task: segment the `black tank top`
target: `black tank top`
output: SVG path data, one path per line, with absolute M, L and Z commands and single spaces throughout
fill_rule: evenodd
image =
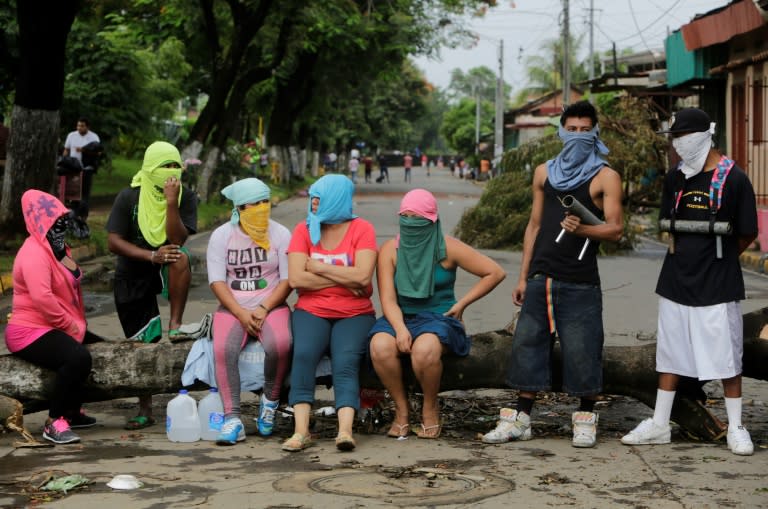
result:
M 592 239 L 582 259 L 578 259 L 586 238 L 567 233 L 563 235 L 559 243 L 555 242 L 562 229 L 560 224 L 565 214 L 565 209 L 559 201 L 567 195 L 572 195 L 583 205 L 600 219 L 604 219 L 603 212 L 592 201 L 589 190 L 593 178 L 575 189 L 567 191 L 559 191 L 553 188 L 547 178 L 544 187 L 544 200 L 540 228 L 535 243 L 528 278 L 539 273 L 558 280 L 577 283 L 600 284 L 596 256 L 600 243 Z

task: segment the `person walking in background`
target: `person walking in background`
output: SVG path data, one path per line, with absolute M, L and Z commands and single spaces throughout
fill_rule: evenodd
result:
M 382 246 L 377 265 L 378 288 L 383 314 L 370 331 L 370 354 L 374 369 L 395 403 L 395 418 L 387 435 L 395 438 L 407 436 L 410 428 L 408 399 L 403 382 L 402 358 L 409 355 L 414 373 L 422 389 L 423 401 L 419 438 L 435 439 L 440 436 L 442 426 L 438 403 L 443 355 L 467 356 L 470 349 L 470 339 L 466 334 L 462 319 L 467 307 L 493 290 L 506 276 L 504 270 L 494 261 L 455 238 L 443 235 L 434 196 L 424 189 L 413 189 L 402 198 L 399 211 L 399 235 Z M 457 300 L 454 291 L 457 267 L 481 278 L 461 299 Z
M 371 183 L 373 164 L 373 158 L 368 153 L 363 160 L 365 175 L 365 183 Z
M 621 178 L 617 172 L 609 167 L 602 157 L 608 151 L 599 138 L 596 110 L 588 101 L 581 101 L 566 107 L 560 118 L 559 136 L 564 145 L 557 157 L 536 167 L 532 187 L 533 200 L 530 218 L 525 232 L 519 281 L 513 295 L 514 304 L 522 306 L 512 344 L 506 380 L 509 386 L 520 391 L 516 409 L 502 408 L 497 427 L 483 436 L 483 443 L 494 443 L 532 439 L 531 413 L 537 391 L 550 390 L 552 382 L 551 361 L 552 345 L 555 335 L 560 339 L 563 366 L 563 391 L 580 398 L 579 410 L 572 414 L 573 434 L 572 446 L 589 447 L 595 446 L 598 416 L 594 411 L 595 400 L 602 390 L 602 353 L 604 337 L 602 315 L 602 297 L 597 261 L 600 240 L 619 241 L 623 231 Z M 572 196 L 597 217 L 604 216 L 605 223 L 597 225 L 583 223 L 578 215 L 566 212 L 561 200 L 567 195 Z
M 283 382 L 289 370 L 291 349 L 290 310 L 284 302 L 291 291 L 288 280 L 287 251 L 291 234 L 287 228 L 270 219 L 270 188 L 259 179 L 246 177 L 224 188 L 221 193 L 235 204 L 230 221 L 214 230 L 210 238 L 207 251 L 207 264 L 209 284 L 220 305 L 214 314 L 212 328 L 216 383 L 223 403 L 225 420 L 217 440 L 217 444 L 230 445 L 245 439 L 244 425 L 241 420 L 240 395 L 239 355 L 248 340 L 255 339 L 261 342 L 265 351 L 264 368 L 264 385 L 260 403 L 257 431 L 264 437 L 272 434 L 275 413 L 278 407 Z
M 186 338 L 179 332 L 191 281 L 191 269 L 188 250 L 183 246 L 189 235 L 195 233 L 197 228 L 197 197 L 186 187 L 181 185 L 182 160 L 176 147 L 164 141 L 156 141 L 146 149 L 141 169 L 134 176 L 129 188 L 122 190 L 115 199 L 107 224 L 109 251 L 117 255 L 114 282 L 114 296 L 117 313 L 126 338 L 151 343 L 159 341 L 162 336 L 162 327 L 156 295 L 161 292 L 169 301 L 170 311 L 168 338 L 172 341 Z M 151 396 L 141 396 L 139 402 L 139 414 L 128 422 L 127 429 L 140 429 L 154 423 L 152 415 Z
M 755 194 L 747 174 L 730 159 L 712 147 L 714 127 L 705 111 L 687 107 L 674 115 L 669 129 L 662 132 L 671 134 L 673 147 L 681 159 L 680 167 L 666 173 L 659 219 L 701 222 L 709 228 L 715 222 L 728 222 L 733 234 L 719 237 L 710 233 L 671 233 L 671 245 L 665 257 L 656 288 L 659 299 L 656 369 L 659 373 L 657 395 L 653 417 L 644 420 L 620 440 L 627 445 L 665 444 L 671 442 L 670 417 L 677 386 L 681 376 L 707 380 L 722 380 L 728 423 L 727 446 L 735 455 L 752 455 L 754 450 L 750 435 L 742 423 L 742 389 L 743 323 L 740 301 L 746 297 L 739 255 L 757 238 L 758 228 Z
M 380 175 L 377 179 L 377 183 L 382 183 L 386 178 L 386 182 L 389 183 L 389 175 L 387 162 L 384 153 L 378 155 L 378 160 Z
M 330 354 L 336 408 L 339 428 L 336 445 L 339 450 L 348 451 L 357 447 L 352 432 L 355 413 L 359 408 L 359 369 L 365 353 L 368 332 L 375 321 L 375 312 L 370 298 L 373 290 L 371 282 L 377 258 L 376 234 L 372 224 L 353 214 L 354 183 L 340 175 L 325 175 L 309 188 L 308 218 L 295 226 L 288 251 L 290 285 L 299 292 L 292 318 L 294 350 L 290 381 L 289 403 L 294 407 L 295 430 L 293 435 L 283 443 L 282 449 L 290 452 L 303 450 L 311 444 L 309 428 L 311 406 L 314 401 L 317 366 L 324 354 Z
M 360 161 L 356 158 L 350 158 L 348 165 L 350 173 L 350 178 L 355 185 L 356 183 L 357 175 L 359 167 Z
M 65 242 L 69 210 L 55 197 L 42 191 L 31 189 L 22 194 L 21 206 L 29 235 L 15 257 L 13 267 L 13 297 L 11 314 L 5 332 L 6 346 L 11 353 L 35 365 L 55 371 L 56 375 L 51 395 L 49 412 L 43 428 L 43 438 L 56 444 L 78 443 L 81 439 L 71 429 L 93 426 L 97 420 L 82 413 L 82 387 L 91 371 L 92 361 L 90 352 L 82 345 L 103 340 L 87 330 L 81 283 L 82 271 L 72 257 L 70 248 Z
M 403 163 L 405 175 L 404 180 L 407 184 L 411 182 L 411 173 L 413 161 L 413 158 L 410 153 L 406 153 L 403 159 Z

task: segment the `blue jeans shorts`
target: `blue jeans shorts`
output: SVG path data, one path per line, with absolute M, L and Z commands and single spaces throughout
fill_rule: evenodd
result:
M 558 281 L 538 274 L 528 280 L 524 300 L 515 331 L 506 377 L 507 384 L 513 389 L 534 392 L 551 390 L 552 384 L 552 351 L 556 336 L 560 341 L 562 364 L 562 390 L 572 396 L 590 396 L 602 392 L 602 352 L 604 340 L 602 313 L 602 293 L 599 285 Z

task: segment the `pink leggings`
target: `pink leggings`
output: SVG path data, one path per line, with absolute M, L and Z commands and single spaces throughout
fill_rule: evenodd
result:
M 223 405 L 226 418 L 240 415 L 240 376 L 238 366 L 239 355 L 250 336 L 237 318 L 225 309 L 219 308 L 213 315 L 213 345 L 216 381 Z M 290 309 L 285 305 L 271 311 L 267 316 L 257 339 L 261 342 L 265 352 L 264 369 L 264 393 L 267 398 L 274 401 L 279 399 L 283 382 L 288 372 L 291 359 L 292 336 L 290 326 Z

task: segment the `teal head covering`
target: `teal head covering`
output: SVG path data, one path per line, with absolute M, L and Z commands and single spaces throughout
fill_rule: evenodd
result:
M 338 224 L 358 217 L 352 213 L 353 203 L 354 185 L 350 179 L 342 175 L 326 175 L 315 182 L 309 189 L 309 197 L 307 223 L 312 244 L 316 244 L 320 241 L 321 233 L 321 224 Z M 316 213 L 312 212 L 312 198 L 319 198 L 319 205 Z
M 238 207 L 242 205 L 256 203 L 265 200 L 269 200 L 271 196 L 271 190 L 267 185 L 257 178 L 246 178 L 241 180 L 237 181 L 221 190 L 222 195 L 233 202 L 234 207 L 230 221 L 233 224 L 237 225 L 240 219 Z
M 422 189 L 414 189 L 405 195 L 401 202 L 400 211 L 400 234 L 398 238 L 398 247 L 395 277 L 395 284 L 399 295 L 412 298 L 427 298 L 434 295 L 434 273 L 436 264 L 445 258 L 447 254 L 445 240 L 442 231 L 435 198 L 429 191 Z M 418 215 L 412 216 L 403 215 L 406 211 Z

